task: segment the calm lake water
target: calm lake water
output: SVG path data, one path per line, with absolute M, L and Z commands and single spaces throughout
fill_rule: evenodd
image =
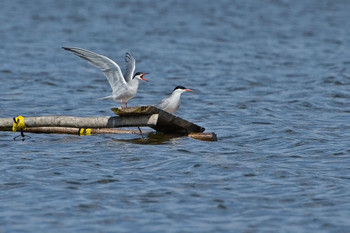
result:
M 124 67 L 125 51 L 131 51 L 137 60 L 137 71 L 148 72 L 148 83 L 140 83 L 138 95 L 129 102 L 129 106 L 155 104 L 172 91 L 175 86 L 183 85 L 196 91 L 182 95 L 182 105 L 176 114 L 206 128 L 206 132 L 215 132 L 218 136 L 218 142 L 204 142 L 184 137 L 149 143 L 141 143 L 137 135 L 108 135 L 88 136 L 30 134 L 31 138 L 24 141 L 13 141 L 13 132 L 0 132 L 0 232 L 350 232 L 350 145 L 350 2 L 327 0 L 292 1 L 282 0 L 242 1 L 221 0 L 215 1 L 134 1 L 4 1 L 0 5 L 0 117 L 60 115 L 83 116 L 106 116 L 113 115 L 109 108 L 120 106 L 112 101 L 102 101 L 98 99 L 111 94 L 109 85 L 102 72 L 60 47 L 65 46 L 82 47 L 110 57 Z

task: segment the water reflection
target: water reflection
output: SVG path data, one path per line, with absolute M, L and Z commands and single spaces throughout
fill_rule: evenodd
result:
M 150 145 L 159 145 L 164 144 L 174 139 L 184 137 L 186 136 L 182 135 L 170 134 L 166 134 L 159 132 L 149 132 L 151 133 L 147 133 L 143 138 L 141 136 L 137 138 L 125 139 L 113 139 L 113 141 L 118 142 L 122 142 L 135 144 Z

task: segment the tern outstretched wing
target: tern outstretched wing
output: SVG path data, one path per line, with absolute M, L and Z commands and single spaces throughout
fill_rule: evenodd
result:
M 64 49 L 72 52 L 76 55 L 86 60 L 91 64 L 97 67 L 104 73 L 108 80 L 113 91 L 113 92 L 121 88 L 126 88 L 127 84 L 122 74 L 120 67 L 114 61 L 107 57 L 81 48 L 69 47 L 61 47 Z
M 126 71 L 124 75 L 125 80 L 127 83 L 133 78 L 134 70 L 135 72 L 135 68 L 136 64 L 135 66 L 136 61 L 132 55 L 131 53 L 126 53 L 125 59 L 126 65 Z

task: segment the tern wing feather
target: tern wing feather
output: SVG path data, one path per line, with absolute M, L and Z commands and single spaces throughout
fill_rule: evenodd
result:
M 126 70 L 124 76 L 125 80 L 127 83 L 132 79 L 135 69 L 136 65 L 136 61 L 134 57 L 133 57 L 131 53 L 126 53 L 125 59 L 126 65 Z
M 107 57 L 90 51 L 85 49 L 73 47 L 61 47 L 64 49 L 72 52 L 76 55 L 86 60 L 91 64 L 97 67 L 104 73 L 108 80 L 113 91 L 114 92 L 121 88 L 126 88 L 127 84 L 123 76 L 120 68 L 117 63 L 114 62 L 114 61 Z
M 161 109 L 165 109 L 169 104 L 169 98 L 167 98 L 169 97 L 165 98 L 159 102 L 156 106 L 157 108 Z

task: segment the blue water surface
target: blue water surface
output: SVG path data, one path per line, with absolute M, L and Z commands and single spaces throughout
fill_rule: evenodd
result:
M 13 132 L 0 132 L 0 232 L 348 232 L 350 228 L 350 151 L 349 147 L 350 121 L 350 2 L 326 0 L 295 1 L 281 0 L 246 1 L 217 0 L 173 1 L 130 0 L 124 1 L 85 1 L 81 0 L 61 1 L 5 1 L 0 4 L 0 117 L 61 115 L 78 116 L 113 116 L 110 108 L 120 106 L 115 102 L 98 100 L 111 92 L 108 82 L 100 70 L 61 48 L 65 46 L 82 47 L 110 57 L 124 68 L 124 54 L 129 50 L 137 60 L 137 71 L 148 72 L 148 83 L 142 82 L 136 97 L 129 102 L 129 106 L 148 105 L 155 104 L 170 93 L 176 85 L 183 85 L 196 91 L 183 94 L 181 107 L 175 114 L 206 128 L 206 132 L 216 132 L 218 142 L 205 142 L 184 137 L 142 142 L 139 135 L 96 135 L 85 137 L 49 134 L 28 134 L 31 138 L 13 141 Z

